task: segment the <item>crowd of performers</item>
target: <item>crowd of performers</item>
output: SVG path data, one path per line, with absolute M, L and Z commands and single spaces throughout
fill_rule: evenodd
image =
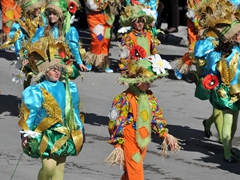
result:
M 104 72 L 111 73 L 109 54 L 109 47 L 115 15 L 119 15 L 121 41 L 119 45 L 120 52 L 119 67 L 120 76 L 118 82 L 128 86 L 126 90 L 114 98 L 109 115 L 108 131 L 110 135 L 108 143 L 114 146 L 113 152 L 106 158 L 105 162 L 111 165 L 117 164 L 125 168 L 121 180 L 144 180 L 143 163 L 148 145 L 151 141 L 151 132 L 163 139 L 161 155 L 168 156 L 168 150 L 177 151 L 181 149 L 179 139 L 169 134 L 166 121 L 154 95 L 150 88 L 152 82 L 168 75 L 168 70 L 173 68 L 177 78 L 181 79 L 183 74 L 191 73 L 196 83 L 195 96 L 202 100 L 209 100 L 213 107 L 213 113 L 210 118 L 203 121 L 205 136 L 209 138 L 212 134 L 210 129 L 212 124 L 216 123 L 219 139 L 219 143 L 223 144 L 223 155 L 226 162 L 232 163 L 238 161 L 231 143 L 237 128 L 238 113 L 240 109 L 239 59 L 240 29 L 240 0 L 188 0 L 188 27 L 189 49 L 182 58 L 176 60 L 175 67 L 171 67 L 168 61 L 162 59 L 156 48 L 160 43 L 157 37 L 158 31 L 155 26 L 157 19 L 157 6 L 160 1 L 85 0 L 88 26 L 91 36 L 91 42 L 89 50 L 85 52 L 80 42 L 80 38 L 76 28 L 72 24 L 76 11 L 82 7 L 78 0 L 20 0 L 16 1 L 2 0 L 3 22 L 3 29 L 5 41 L 0 47 L 1 49 L 14 45 L 17 60 L 16 66 L 20 71 L 13 81 L 23 80 L 23 89 L 19 124 L 21 128 L 22 146 L 24 153 L 34 158 L 41 158 L 42 166 L 38 174 L 38 180 L 60 180 L 64 178 L 64 167 L 67 156 L 75 156 L 79 154 L 85 141 L 84 118 L 80 109 L 80 97 L 76 84 L 70 81 L 81 76 L 80 71 L 91 71 L 93 66 Z M 32 77 L 38 83 L 31 86 Z M 196 71 L 191 70 L 192 65 L 196 65 Z M 74 59 L 79 67 L 75 66 Z

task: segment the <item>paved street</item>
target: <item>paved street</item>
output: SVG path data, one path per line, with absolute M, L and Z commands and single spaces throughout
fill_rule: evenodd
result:
M 163 114 L 168 123 L 169 132 L 184 141 L 183 150 L 164 159 L 158 155 L 159 149 L 159 145 L 163 141 L 154 135 L 148 149 L 146 159 L 144 163 L 145 175 L 146 180 L 162 179 L 169 180 L 238 180 L 240 177 L 240 162 L 233 164 L 226 163 L 223 159 L 223 147 L 218 143 L 216 128 L 212 127 L 213 136 L 209 139 L 204 138 L 202 121 L 210 116 L 212 108 L 208 101 L 202 101 L 194 98 L 194 92 L 195 84 L 190 82 L 188 76 L 181 80 L 175 80 L 171 70 L 169 76 L 170 77 L 155 81 L 152 86 L 152 90 L 155 94 L 163 110 Z M 111 74 L 93 72 L 81 73 L 85 78 L 75 80 L 78 86 L 82 102 L 82 110 L 86 115 L 85 124 L 86 138 L 86 142 L 79 156 L 75 157 L 68 157 L 65 172 L 65 180 L 72 180 L 78 179 L 85 180 L 116 180 L 120 179 L 122 172 L 118 167 L 110 167 L 103 163 L 105 158 L 110 154 L 113 149 L 107 142 L 109 136 L 107 130 L 108 114 L 114 96 L 126 89 L 124 85 L 117 84 L 116 81 L 119 76 L 118 72 Z M 21 99 L 22 85 L 11 82 L 11 74 L 15 72 L 14 67 L 10 67 L 11 60 L 15 60 L 15 54 L 12 52 L 4 52 L 0 51 L 0 117 L 0 145 L 0 180 L 35 180 L 38 172 L 41 167 L 40 159 L 33 159 L 24 154 L 21 157 L 22 151 L 20 145 L 20 138 L 18 122 L 18 107 Z M 182 45 L 181 39 L 186 37 L 186 27 L 180 27 L 180 31 L 167 39 L 175 43 L 166 41 L 158 47 L 163 58 L 171 62 L 184 54 L 187 48 Z M 119 52 L 118 47 L 116 42 L 112 42 L 110 51 L 112 66 L 116 71 Z M 238 127 L 233 143 L 236 149 L 236 153 L 240 158 L 240 128 Z M 83 46 L 88 49 L 89 38 L 89 34 L 86 30 L 80 29 L 80 36 L 83 41 Z

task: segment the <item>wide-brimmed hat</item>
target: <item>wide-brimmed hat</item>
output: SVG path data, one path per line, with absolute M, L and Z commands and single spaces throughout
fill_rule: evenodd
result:
M 155 18 L 150 13 L 149 14 L 147 9 L 139 5 L 136 5 L 132 6 L 126 6 L 123 12 L 121 12 L 120 18 L 120 22 L 121 26 L 132 26 L 133 21 L 141 17 L 142 17 L 146 20 L 145 23 L 146 24 L 150 24 L 154 22 Z
M 144 59 L 140 59 L 132 60 L 127 64 L 127 69 L 126 74 L 122 74 L 120 78 L 119 76 L 119 82 L 122 83 L 126 84 L 131 84 L 147 82 L 152 82 L 157 79 L 160 78 L 164 77 L 168 75 L 168 73 L 167 69 L 171 69 L 172 68 L 168 61 L 162 59 L 160 55 L 158 54 L 154 54 L 156 55 L 152 55 Z
M 49 0 L 46 6 L 45 10 L 46 14 L 48 11 L 53 9 L 54 10 L 57 12 L 61 20 L 64 20 L 64 12 L 68 11 L 68 5 L 66 1 L 67 0 Z
M 23 0 L 19 1 L 21 8 L 25 13 L 31 12 L 35 10 L 36 9 L 40 8 L 44 5 L 43 0 Z

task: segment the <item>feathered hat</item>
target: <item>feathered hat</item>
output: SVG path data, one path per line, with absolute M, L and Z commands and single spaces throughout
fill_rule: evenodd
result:
M 198 4 L 195 9 L 195 13 L 199 20 L 199 23 L 204 30 L 205 28 L 206 35 L 218 38 L 224 43 L 230 40 L 240 29 L 240 6 L 236 2 L 232 2 L 227 0 L 210 0 L 208 1 L 203 1 L 199 3 Z
M 146 20 L 145 24 L 151 24 L 156 19 L 150 14 L 149 14 L 147 9 L 142 7 L 143 6 L 137 5 L 133 5 L 135 6 L 126 6 L 123 12 L 121 12 L 120 18 L 120 22 L 121 26 L 132 26 L 132 22 L 137 19 L 141 17 L 142 17 Z

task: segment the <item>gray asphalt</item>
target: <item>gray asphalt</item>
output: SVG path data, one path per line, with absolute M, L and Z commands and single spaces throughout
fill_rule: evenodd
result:
M 145 175 L 146 180 L 160 179 L 171 180 L 237 180 L 240 176 L 240 162 L 234 164 L 226 163 L 223 159 L 223 150 L 222 145 L 218 143 L 216 128 L 212 127 L 213 136 L 209 139 L 204 138 L 202 121 L 210 116 L 212 108 L 208 101 L 202 101 L 194 98 L 195 83 L 191 83 L 190 77 L 186 76 L 181 80 L 176 80 L 171 70 L 170 71 L 169 77 L 154 82 L 152 86 L 152 90 L 155 94 L 163 110 L 163 114 L 168 123 L 169 132 L 184 141 L 183 150 L 164 159 L 158 155 L 159 149 L 162 140 L 153 135 L 152 140 L 148 148 L 146 159 L 144 163 Z M 114 96 L 126 89 L 124 85 L 117 84 L 116 81 L 119 76 L 118 72 L 110 74 L 93 72 L 81 73 L 84 77 L 82 82 L 80 78 L 75 81 L 78 87 L 82 102 L 82 110 L 86 115 L 85 125 L 86 137 L 86 142 L 79 156 L 75 157 L 68 157 L 65 170 L 65 180 L 72 180 L 78 179 L 87 180 L 105 180 L 120 179 L 123 172 L 119 167 L 110 167 L 103 163 L 105 158 L 111 153 L 113 147 L 107 143 L 108 137 L 107 124 L 108 120 L 107 116 Z M 20 145 L 20 138 L 18 122 L 18 107 L 21 97 L 22 85 L 11 82 L 11 75 L 15 72 L 14 68 L 10 66 L 11 61 L 16 59 L 13 52 L 8 51 L 6 52 L 0 52 L 0 119 L 1 124 L 0 127 L 0 180 L 32 180 L 37 179 L 37 174 L 41 166 L 40 159 L 33 159 L 22 153 Z M 187 48 L 184 44 L 186 37 L 186 27 L 179 27 L 179 32 L 171 35 L 162 40 L 163 43 L 158 47 L 161 52 L 161 56 L 172 64 L 174 64 L 173 60 L 181 56 L 186 52 Z M 116 70 L 119 55 L 117 43 L 112 41 L 110 50 L 112 67 Z M 80 29 L 80 35 L 83 41 L 83 46 L 88 50 L 90 40 L 88 31 L 84 29 Z M 238 127 L 233 143 L 237 156 L 240 156 L 240 130 Z

